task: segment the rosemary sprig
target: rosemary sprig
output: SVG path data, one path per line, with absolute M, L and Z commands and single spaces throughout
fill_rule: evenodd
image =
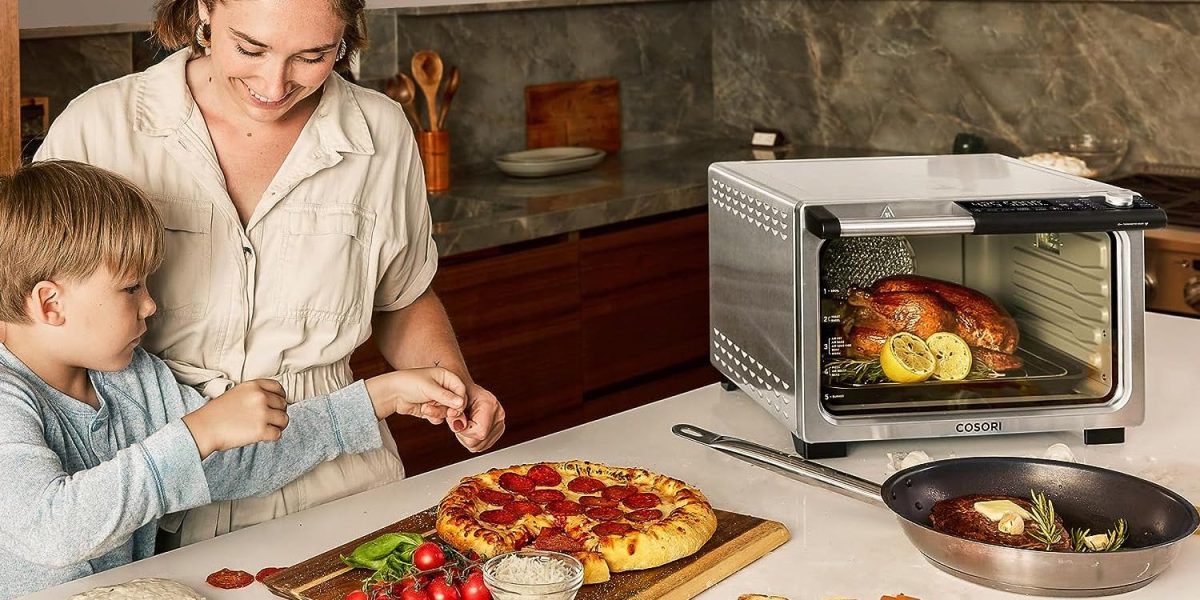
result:
M 889 383 L 888 379 L 883 372 L 882 367 L 878 358 L 868 359 L 862 359 L 843 357 L 830 360 L 824 365 L 823 373 L 839 383 L 862 385 L 866 384 Z M 1003 373 L 998 372 L 983 364 L 979 361 L 973 361 L 971 370 L 963 380 L 970 380 L 991 379 L 1003 377 Z
M 1045 550 L 1051 550 L 1061 539 L 1061 532 L 1057 526 L 1053 504 L 1044 494 L 1030 490 L 1032 509 L 1031 513 L 1037 529 L 1027 529 L 1026 534 L 1045 545 Z
M 1076 528 L 1071 530 L 1071 541 L 1074 552 L 1086 552 L 1090 551 L 1086 544 L 1085 539 L 1090 533 L 1090 529 L 1084 528 Z
M 1076 552 L 1094 552 L 1098 551 L 1107 552 L 1115 551 L 1121 548 L 1127 539 L 1127 522 L 1122 518 L 1118 518 L 1113 527 L 1106 532 L 1107 544 L 1103 550 L 1094 550 L 1086 544 L 1086 539 L 1090 533 L 1090 529 L 1076 529 L 1071 531 L 1072 541 L 1072 546 Z

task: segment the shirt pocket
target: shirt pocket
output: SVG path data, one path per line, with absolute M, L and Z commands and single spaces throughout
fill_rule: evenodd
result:
M 281 260 L 279 265 L 268 270 L 263 293 L 271 299 L 265 303 L 274 317 L 311 321 L 357 322 L 361 319 L 367 282 L 368 257 L 375 220 L 374 213 L 357 205 L 347 204 L 314 204 L 285 207 L 285 230 L 279 238 Z
M 165 232 L 165 256 L 163 265 L 149 278 L 149 289 L 158 306 L 160 315 L 178 319 L 195 320 L 204 317 L 207 313 L 211 288 L 212 250 L 212 206 L 185 203 L 158 199 L 155 203 L 164 224 Z

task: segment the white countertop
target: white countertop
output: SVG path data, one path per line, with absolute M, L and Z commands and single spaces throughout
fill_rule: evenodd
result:
M 714 385 L 318 507 L 34 594 L 28 598 L 61 598 L 90 588 L 147 576 L 174 578 L 213 599 L 275 599 L 260 583 L 229 592 L 206 585 L 205 576 L 224 567 L 254 573 L 264 567 L 294 564 L 433 505 L 463 476 L 510 464 L 579 458 L 619 465 L 640 466 L 677 477 L 701 488 L 716 507 L 781 521 L 791 530 L 792 540 L 699 596 L 706 599 L 732 599 L 743 593 L 779 594 L 794 600 L 812 600 L 837 595 L 869 600 L 900 592 L 926 600 L 1022 598 L 961 581 L 934 568 L 908 543 L 891 512 L 768 472 L 671 434 L 671 425 L 685 421 L 718 433 L 737 436 L 792 452 L 790 433 L 740 392 L 724 392 Z M 1129 429 L 1124 445 L 1084 447 L 1081 432 L 879 442 L 851 444 L 851 456 L 825 463 L 878 482 L 886 478 L 886 452 L 922 449 L 934 458 L 979 455 L 1040 456 L 1053 442 L 1067 443 L 1080 461 L 1113 468 L 1155 481 L 1200 502 L 1200 446 L 1188 427 L 1200 424 L 1200 351 L 1200 321 L 1149 313 L 1146 320 L 1147 419 L 1143 426 Z M 1156 582 L 1121 598 L 1195 598 L 1200 588 L 1200 535 L 1185 541 L 1179 558 Z

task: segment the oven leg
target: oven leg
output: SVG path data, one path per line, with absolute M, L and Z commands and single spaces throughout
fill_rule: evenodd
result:
M 1102 429 L 1092 429 L 1084 430 L 1084 441 L 1085 445 L 1121 444 L 1125 442 L 1125 432 L 1124 428 L 1106 428 Z
M 721 375 L 720 382 L 721 386 L 723 390 L 728 391 L 735 391 L 739 389 L 738 386 L 726 377 Z
M 794 435 L 793 436 L 794 447 L 800 456 L 809 460 L 840 458 L 846 457 L 848 453 L 847 443 L 843 442 L 809 443 Z

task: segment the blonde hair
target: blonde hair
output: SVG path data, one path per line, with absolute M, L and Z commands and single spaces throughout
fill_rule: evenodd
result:
M 187 46 L 196 54 L 203 54 L 203 49 L 196 38 L 200 22 L 197 0 L 157 0 L 155 4 L 155 20 L 152 31 L 160 44 L 169 49 L 177 49 Z M 334 65 L 334 69 L 348 69 L 351 55 L 367 46 L 367 30 L 365 12 L 365 0 L 329 0 L 334 13 L 341 18 L 345 26 L 342 38 L 346 44 L 346 55 Z M 216 4 L 228 0 L 200 0 L 211 13 Z
M 123 177 L 100 168 L 73 161 L 46 161 L 18 168 L 11 176 L 0 177 L 0 322 L 26 323 L 25 299 L 39 281 L 86 279 L 102 266 L 119 278 L 143 280 L 160 266 L 164 252 L 163 225 L 156 210 L 139 188 Z

